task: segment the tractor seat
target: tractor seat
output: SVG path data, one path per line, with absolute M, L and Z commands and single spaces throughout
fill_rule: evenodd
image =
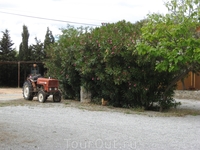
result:
M 38 78 L 42 77 L 40 74 L 39 75 L 35 75 L 30 77 L 30 79 L 34 82 L 36 82 Z

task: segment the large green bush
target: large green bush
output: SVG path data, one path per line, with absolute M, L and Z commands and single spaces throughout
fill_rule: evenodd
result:
M 49 49 L 47 53 L 49 58 L 46 62 L 46 66 L 48 69 L 48 73 L 57 78 L 61 81 L 61 83 L 65 97 L 74 98 L 79 98 L 80 86 L 83 86 L 92 93 L 92 97 L 99 100 L 102 98 L 108 100 L 111 105 L 123 107 L 144 107 L 148 109 L 152 107 L 153 102 L 161 102 L 163 93 L 166 86 L 169 84 L 172 74 L 165 72 L 159 72 L 155 71 L 155 65 L 156 61 L 147 59 L 144 57 L 134 53 L 137 42 L 140 38 L 141 34 L 141 28 L 145 22 L 145 20 L 133 24 L 125 21 L 122 21 L 93 29 L 83 28 L 75 28 L 71 26 L 64 30 L 57 43 Z M 167 100 L 164 105 L 168 106 L 172 101 L 173 87 L 167 94 Z

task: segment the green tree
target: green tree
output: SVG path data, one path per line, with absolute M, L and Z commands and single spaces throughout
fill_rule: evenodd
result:
M 170 81 L 164 89 L 161 104 L 161 111 L 167 101 L 167 94 L 181 78 L 185 77 L 190 71 L 199 71 L 200 67 L 200 40 L 197 35 L 196 29 L 200 26 L 199 21 L 198 22 L 200 11 L 199 4 L 199 0 L 171 0 L 165 4 L 169 11 L 166 15 L 156 14 L 152 14 L 148 16 L 148 21 L 146 25 L 142 29 L 142 40 L 138 41 L 137 48 L 133 53 L 137 52 L 141 55 L 146 56 L 144 61 L 150 61 L 155 60 L 155 70 L 165 73 L 169 73 L 172 75 Z
M 13 46 L 13 44 L 9 34 L 9 32 L 7 29 L 3 32 L 3 36 L 0 41 L 0 61 L 12 61 L 16 60 L 16 53 L 17 53 L 15 49 L 11 47 Z M 0 64 L 0 85 L 9 86 L 16 86 L 17 76 L 17 67 L 16 65 L 3 63 L 4 64 Z
M 22 40 L 22 41 L 19 48 L 19 60 L 21 60 L 30 61 L 31 59 L 31 49 L 30 49 L 28 44 L 29 38 L 29 34 L 27 26 L 23 25 Z
M 29 40 L 29 34 L 28 29 L 26 25 L 23 25 L 23 30 L 21 36 L 22 34 L 22 41 L 19 47 L 19 51 L 18 60 L 21 61 L 31 61 L 33 56 L 32 55 L 32 49 L 31 45 L 30 48 L 28 44 Z M 24 64 L 20 66 L 23 68 L 21 69 L 21 72 L 24 72 L 20 74 L 23 74 L 23 77 L 19 77 L 24 80 L 25 78 L 26 80 L 27 75 L 27 71 L 29 75 L 30 71 L 30 69 L 29 64 Z
M 49 46 L 55 42 L 55 39 L 53 35 L 51 29 L 50 31 L 48 26 L 47 29 L 44 41 L 44 54 L 46 58 L 46 50 Z
M 3 36 L 0 42 L 0 60 L 3 61 L 11 61 L 15 60 L 16 52 L 17 51 L 13 48 L 11 47 L 15 44 L 14 43 L 13 44 L 9 34 L 9 32 L 6 28 L 5 32 L 1 32 L 3 33 Z
M 43 61 L 45 56 L 44 53 L 44 46 L 43 45 L 45 44 L 41 43 L 41 41 L 36 38 L 35 39 L 36 44 L 31 45 L 30 47 L 32 50 L 32 60 L 37 61 Z
M 44 48 L 46 48 L 51 44 L 55 42 L 55 39 L 53 35 L 51 29 L 50 31 L 48 26 L 47 29 L 44 42 Z

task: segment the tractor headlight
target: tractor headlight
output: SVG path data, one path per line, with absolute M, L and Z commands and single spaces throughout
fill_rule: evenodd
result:
M 49 91 L 53 90 L 51 89 L 53 88 L 49 88 Z
M 54 89 L 57 90 L 57 88 Z

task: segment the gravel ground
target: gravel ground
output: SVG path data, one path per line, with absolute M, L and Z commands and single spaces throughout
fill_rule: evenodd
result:
M 50 98 L 48 102 L 41 104 L 35 100 L 30 102 L 20 99 L 21 89 L 19 90 L 18 97 L 16 91 L 15 100 L 11 101 L 13 98 L 8 96 L 13 93 L 8 93 L 0 89 L 0 115 L 0 150 L 34 150 L 38 149 L 45 150 L 78 150 L 82 149 L 91 150 L 98 150 L 115 149 L 132 150 L 136 149 L 141 150 L 196 150 L 200 149 L 200 115 L 193 116 L 189 115 L 180 117 L 156 115 L 154 112 L 149 112 L 141 113 L 139 112 L 131 113 L 127 110 L 109 108 L 102 106 L 96 106 L 85 104 L 80 105 L 78 102 L 70 102 L 62 101 L 62 103 L 52 103 Z M 200 110 L 200 101 L 190 100 L 179 100 L 185 104 L 178 109 L 191 109 Z M 12 105 L 1 105 L 6 102 L 13 103 Z

